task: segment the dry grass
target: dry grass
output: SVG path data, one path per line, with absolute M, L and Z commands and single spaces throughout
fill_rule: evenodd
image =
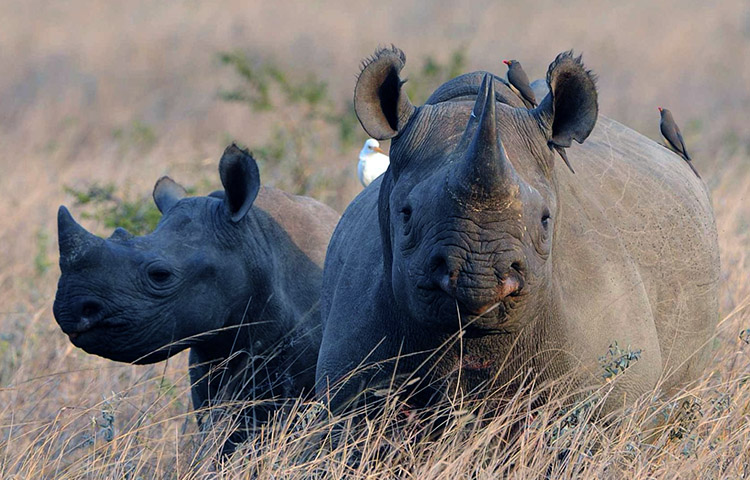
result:
M 360 430 L 308 423 L 320 412 L 317 405 L 294 405 L 289 418 L 276 420 L 216 472 L 219 478 L 251 477 L 478 478 L 536 478 L 548 471 L 553 477 L 670 478 L 737 478 L 750 476 L 750 382 L 750 348 L 737 335 L 750 325 L 750 228 L 750 90 L 750 4 L 737 0 L 717 4 L 679 1 L 610 3 L 587 0 L 483 5 L 385 0 L 376 8 L 352 10 L 351 3 L 337 0 L 290 6 L 287 2 L 180 2 L 18 1 L 0 3 L 0 63 L 4 66 L 0 81 L 0 246 L 0 478 L 204 478 L 212 468 L 211 440 L 201 445 L 189 403 L 185 354 L 158 365 L 140 367 L 123 365 L 87 355 L 73 347 L 56 327 L 50 310 L 57 278 L 54 216 L 59 203 L 71 203 L 62 186 L 110 181 L 133 196 L 147 194 L 156 178 L 166 173 L 205 192 L 217 184 L 216 161 L 230 138 L 255 146 L 268 139 L 273 114 L 252 115 L 244 106 L 218 101 L 216 92 L 237 82 L 231 71 L 218 65 L 216 53 L 241 48 L 254 58 L 273 59 L 299 76 L 309 71 L 328 81 L 335 99 L 349 99 L 359 61 L 379 43 L 396 43 L 408 53 L 407 74 L 429 53 L 444 61 L 456 47 L 465 46 L 470 68 L 501 72 L 501 57 L 519 58 L 532 78 L 540 76 L 556 53 L 574 46 L 598 74 L 602 112 L 656 139 L 659 105 L 670 107 L 681 124 L 698 167 L 711 189 L 718 222 L 722 258 L 721 321 L 714 343 L 715 357 L 703 378 L 673 398 L 646 398 L 607 427 L 580 424 L 558 439 L 549 437 L 565 419 L 559 397 L 545 408 L 534 410 L 527 400 L 545 386 L 532 385 L 488 425 L 473 420 L 471 405 L 456 405 L 446 430 L 431 442 L 417 440 L 425 420 L 406 422 L 395 407 Z M 324 146 L 317 148 L 313 168 L 333 179 L 315 194 L 341 210 L 359 189 L 354 173 L 357 148 L 341 149 Z M 647 445 L 642 430 L 657 412 L 671 409 L 674 423 Z M 529 423 L 511 449 L 502 442 L 520 422 Z M 330 450 L 314 447 L 332 434 L 350 437 Z M 265 183 L 282 183 L 284 172 L 263 168 Z M 139 138 L 138 125 L 147 126 L 154 138 Z M 561 447 L 572 453 L 558 460 Z

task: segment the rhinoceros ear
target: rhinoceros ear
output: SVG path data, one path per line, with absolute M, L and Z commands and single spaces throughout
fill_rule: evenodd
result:
M 239 222 L 246 215 L 253 203 L 260 189 L 259 169 L 256 162 L 248 151 L 233 144 L 226 148 L 220 160 L 219 171 L 222 184 L 224 188 L 224 204 L 233 222 Z
M 155 184 L 152 196 L 157 207 L 162 214 L 165 213 L 181 199 L 185 197 L 187 193 L 183 187 L 167 176 L 163 176 Z
M 356 114 L 365 131 L 372 137 L 379 140 L 389 139 L 397 135 L 404 127 L 416 109 L 412 104 L 402 86 L 405 81 L 401 80 L 399 74 L 405 64 L 405 55 L 399 48 L 393 47 L 378 49 L 372 57 L 364 61 L 354 92 L 354 106 Z
M 571 146 L 572 140 L 583 143 L 595 126 L 598 114 L 598 105 L 595 75 L 582 64 L 582 56 L 574 57 L 572 50 L 559 54 L 549 67 L 547 72 L 546 81 L 549 91 L 535 111 L 548 131 L 549 142 L 551 147 L 563 148 Z

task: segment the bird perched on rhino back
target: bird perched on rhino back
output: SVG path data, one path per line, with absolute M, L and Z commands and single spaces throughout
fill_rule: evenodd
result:
M 359 154 L 358 171 L 358 177 L 363 186 L 366 187 L 374 180 L 381 175 L 388 169 L 390 162 L 388 155 L 381 149 L 377 140 L 370 138 L 365 143 Z
M 528 103 L 532 107 L 537 107 L 537 102 L 535 96 L 527 75 L 523 69 L 519 61 L 515 60 L 502 60 L 508 67 L 507 75 L 509 83 L 517 90 L 523 100 Z
M 665 108 L 658 107 L 660 114 L 660 129 L 661 133 L 671 148 L 683 158 L 698 178 L 701 178 L 694 166 L 692 165 L 692 161 L 686 149 L 684 141 L 681 132 L 672 115 L 671 111 Z

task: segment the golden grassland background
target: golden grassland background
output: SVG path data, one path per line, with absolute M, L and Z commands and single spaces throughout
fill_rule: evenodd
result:
M 73 347 L 55 325 L 51 309 L 58 274 L 55 219 L 58 205 L 75 203 L 64 187 L 83 188 L 92 184 L 113 184 L 121 196 L 148 196 L 155 180 L 165 173 L 203 194 L 218 186 L 217 162 L 223 148 L 232 139 L 252 147 L 269 143 L 277 125 L 305 123 L 296 107 L 255 113 L 246 104 L 223 101 L 219 94 L 240 84 L 236 72 L 219 61 L 219 52 L 242 52 L 255 63 L 272 62 L 297 80 L 312 76 L 325 82 L 337 109 L 348 107 L 360 61 L 379 45 L 394 43 L 407 53 L 406 76 L 420 70 L 428 56 L 444 64 L 456 50 L 466 53 L 466 70 L 482 69 L 504 74 L 503 58 L 519 58 L 532 79 L 542 77 L 555 54 L 573 47 L 597 74 L 601 112 L 657 140 L 659 105 L 670 108 L 680 123 L 696 165 L 712 192 L 722 253 L 721 322 L 714 344 L 716 356 L 701 383 L 688 392 L 704 404 L 690 451 L 683 439 L 666 440 L 658 449 L 632 451 L 638 422 L 607 435 L 582 466 L 592 475 L 617 477 L 617 464 L 635 478 L 700 476 L 703 468 L 712 468 L 710 476 L 733 476 L 748 472 L 750 347 L 737 337 L 750 323 L 747 304 L 750 293 L 750 1 L 599 1 L 475 2 L 387 0 L 367 5 L 344 1 L 278 2 L 139 1 L 122 2 L 13 0 L 0 2 L 0 319 L 0 478 L 152 478 L 199 477 L 210 467 L 186 468 L 196 456 L 184 353 L 156 366 L 128 366 L 91 356 Z M 352 467 L 327 457 L 291 470 L 290 447 L 277 438 L 265 439 L 250 456 L 256 463 L 236 461 L 218 472 L 229 479 L 258 467 L 261 477 L 303 476 L 329 468 L 333 475 L 429 477 L 492 476 L 514 463 L 514 478 L 536 478 L 554 456 L 542 447 L 543 434 L 532 435 L 511 461 L 490 448 L 493 434 L 507 427 L 497 422 L 468 440 L 459 435 L 434 445 Z M 264 183 L 308 192 L 341 211 L 360 189 L 356 176 L 356 155 L 365 137 L 359 126 L 350 144 L 319 137 L 300 147 L 306 164 L 275 163 L 258 154 Z M 726 395 L 730 406 L 720 411 L 709 408 L 716 395 Z M 300 179 L 315 179 L 306 185 L 289 185 L 291 171 Z M 101 234 L 107 229 L 91 219 L 83 224 Z

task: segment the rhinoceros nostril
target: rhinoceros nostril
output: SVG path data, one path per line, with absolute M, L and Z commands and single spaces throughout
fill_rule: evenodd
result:
M 455 294 L 458 272 L 450 272 L 446 260 L 444 256 L 440 255 L 435 255 L 430 262 L 430 274 L 434 285 L 442 290 L 450 296 L 454 296 Z
M 521 276 L 512 272 L 503 278 L 498 288 L 497 287 L 498 301 L 509 296 L 513 297 L 519 295 L 524 284 Z
M 524 276 L 524 265 L 520 262 L 513 262 L 511 265 L 511 270 L 502 277 L 500 288 L 498 292 L 501 298 L 518 296 L 525 285 Z
M 80 309 L 80 313 L 82 317 L 86 318 L 93 317 L 100 313 L 102 309 L 102 305 L 97 302 L 89 300 L 83 302 Z
M 450 275 L 444 273 L 439 279 L 439 288 L 449 295 L 454 297 L 455 292 L 455 288 L 452 288 Z

